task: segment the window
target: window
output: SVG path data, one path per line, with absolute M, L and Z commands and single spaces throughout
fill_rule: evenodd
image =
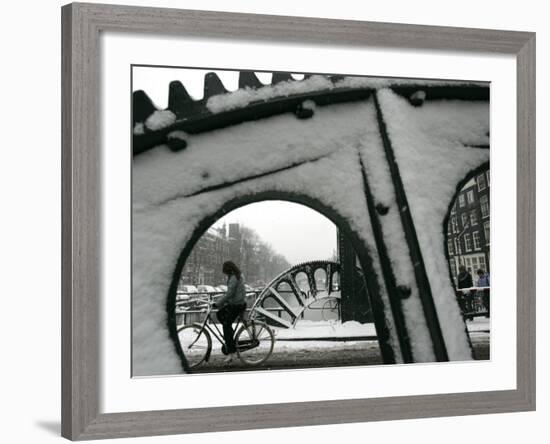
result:
M 473 231 L 473 240 L 474 248 L 475 250 L 479 250 L 481 249 L 480 236 L 479 231 L 475 231 L 474 233 Z
M 470 212 L 470 225 L 472 226 L 476 226 L 478 222 L 477 221 L 477 214 L 475 210 L 474 210 Z
M 478 257 L 479 261 L 479 268 L 483 269 L 486 273 L 488 270 L 486 266 L 485 256 L 480 256 Z
M 475 199 L 474 193 L 473 190 L 468 190 L 467 193 L 467 198 L 468 204 L 470 204 L 474 203 Z
M 464 235 L 464 239 L 465 251 L 467 252 L 472 251 L 471 237 L 468 233 Z
M 487 184 L 487 186 L 490 186 L 490 172 L 488 169 L 486 172 Z
M 489 196 L 485 195 L 480 198 L 481 210 L 482 218 L 485 218 L 489 216 L 489 206 L 488 197 Z
M 468 214 L 464 213 L 461 216 L 462 226 L 463 228 L 467 228 L 468 226 Z
M 453 243 L 451 239 L 449 239 L 447 243 L 448 243 L 447 248 L 448 246 L 448 253 L 449 255 L 453 255 L 454 254 L 453 249 Z
M 464 207 L 465 205 L 465 199 L 463 194 L 460 194 L 459 197 L 459 205 L 460 207 Z
M 458 227 L 456 217 L 452 217 L 451 219 L 452 231 L 454 233 L 458 233 Z
M 465 265 L 466 267 L 473 277 L 473 281 L 474 287 L 477 283 L 477 270 L 481 269 L 485 271 L 488 271 L 486 267 L 486 260 L 484 254 L 479 254 L 475 255 L 469 256 L 465 258 Z
M 489 245 L 490 243 L 490 222 L 488 221 L 486 222 L 484 222 L 484 233 L 486 244 Z
M 485 176 L 486 175 L 482 174 L 478 176 L 477 179 L 478 190 L 481 191 L 485 189 L 486 189 L 486 183 Z
M 466 258 L 465 259 L 465 265 L 469 273 L 473 276 L 474 276 L 477 269 L 477 263 L 478 265 L 477 258 L 475 257 L 468 257 Z
M 455 252 L 458 254 L 460 253 L 459 242 L 457 238 L 455 238 L 454 241 Z

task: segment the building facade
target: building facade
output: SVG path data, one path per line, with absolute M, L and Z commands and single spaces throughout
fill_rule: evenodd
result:
M 472 276 L 474 285 L 477 278 L 476 271 L 480 269 L 490 273 L 490 170 L 488 168 L 474 177 L 464 185 L 453 204 L 447 228 L 447 248 L 451 271 L 455 284 L 460 265 L 464 265 Z
M 224 262 L 229 260 L 234 262 L 239 266 L 245 277 L 247 283 L 256 286 L 264 284 L 291 265 L 283 256 L 277 254 L 250 229 L 237 223 L 231 223 L 220 227 L 212 227 L 202 236 L 194 247 L 184 266 L 180 280 L 180 285 L 208 285 L 215 286 L 226 284 L 227 278 L 222 272 L 222 266 Z
M 224 259 L 229 257 L 229 253 L 230 243 L 229 243 L 225 225 L 223 227 L 215 228 L 211 228 L 202 236 L 194 247 L 184 266 L 180 280 L 180 285 L 211 285 L 215 286 L 225 283 L 226 280 L 221 270 Z

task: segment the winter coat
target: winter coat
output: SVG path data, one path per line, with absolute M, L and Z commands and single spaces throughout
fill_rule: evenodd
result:
M 227 286 L 227 290 L 224 296 L 217 301 L 216 302 L 216 306 L 220 308 L 226 305 L 238 305 L 245 304 L 246 291 L 245 290 L 243 276 L 239 279 L 234 275 L 230 275 Z
M 490 282 L 489 273 L 485 273 L 484 275 L 479 278 L 476 285 L 478 286 L 476 287 L 490 287 Z
M 465 271 L 466 272 L 461 272 L 459 273 L 457 278 L 458 282 L 458 288 L 460 289 L 473 287 L 473 283 L 472 278 L 469 272 Z

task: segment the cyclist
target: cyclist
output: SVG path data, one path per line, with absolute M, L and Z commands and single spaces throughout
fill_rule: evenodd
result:
M 222 267 L 222 272 L 227 275 L 227 290 L 224 296 L 217 301 L 213 306 L 218 309 L 217 316 L 223 327 L 224 338 L 226 345 L 227 356 L 223 362 L 228 363 L 234 359 L 234 355 L 236 351 L 236 347 L 234 341 L 234 333 L 232 325 L 236 318 L 243 313 L 246 308 L 246 303 L 245 299 L 246 295 L 244 280 L 241 272 L 237 265 L 230 261 L 226 261 Z

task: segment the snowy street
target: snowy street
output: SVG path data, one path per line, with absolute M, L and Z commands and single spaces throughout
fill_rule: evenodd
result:
M 221 352 L 219 343 L 214 341 L 212 353 L 209 362 L 194 370 L 193 373 L 203 373 L 235 371 L 272 370 L 283 369 L 335 367 L 348 366 L 378 365 L 383 364 L 375 334 L 374 326 L 370 324 L 361 324 L 354 322 L 342 324 L 326 322 L 306 322 L 300 323 L 293 329 L 274 329 L 276 336 L 276 341 L 272 355 L 264 364 L 257 367 L 245 366 L 237 359 L 227 365 L 223 361 L 225 357 Z M 490 359 L 490 320 L 486 318 L 478 318 L 467 322 L 476 360 L 485 360 Z

